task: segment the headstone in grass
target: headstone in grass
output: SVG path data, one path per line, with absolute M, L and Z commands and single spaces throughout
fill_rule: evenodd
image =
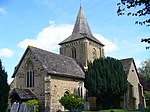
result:
M 90 110 L 90 103 L 89 102 L 85 102 L 84 105 L 84 109 L 86 110 Z
M 19 104 L 19 103 L 14 102 L 11 108 L 11 111 L 9 112 L 18 112 Z
M 24 101 L 20 106 L 20 107 L 18 112 L 26 112 L 26 103 Z

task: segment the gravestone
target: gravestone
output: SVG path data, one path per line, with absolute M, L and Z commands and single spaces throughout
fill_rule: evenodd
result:
M 20 109 L 19 107 L 19 103 L 14 102 L 11 108 L 10 112 L 36 112 L 36 110 L 35 106 L 27 106 L 25 102 L 24 102 L 20 105 Z
M 35 106 L 27 106 L 26 111 L 27 112 L 36 112 Z
M 89 102 L 85 102 L 84 105 L 84 109 L 86 110 L 90 110 L 90 103 Z
M 26 112 L 26 103 L 24 101 L 20 106 L 20 107 L 18 112 Z
M 14 102 L 11 108 L 11 111 L 9 112 L 18 112 L 19 104 L 19 103 Z

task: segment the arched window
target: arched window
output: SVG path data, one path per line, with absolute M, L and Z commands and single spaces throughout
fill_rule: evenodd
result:
M 78 95 L 82 97 L 82 99 L 84 95 L 83 94 L 84 90 L 83 92 L 83 86 L 84 88 L 83 82 L 79 82 L 78 85 Z
M 97 49 L 93 48 L 93 59 L 96 59 L 97 57 L 96 50 Z
M 63 94 L 65 95 L 69 95 L 69 91 L 67 91 Z
M 76 59 L 76 48 L 74 46 L 72 49 L 72 58 Z
M 31 62 L 28 62 L 27 67 L 27 75 L 26 79 L 27 87 L 34 87 L 34 73 L 33 66 Z

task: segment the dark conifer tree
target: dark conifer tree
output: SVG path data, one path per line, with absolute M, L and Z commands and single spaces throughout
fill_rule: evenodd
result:
M 124 95 L 125 92 L 126 94 L 127 88 L 127 77 L 124 70 L 121 62 L 120 61 L 113 58 L 108 57 L 106 58 L 102 58 L 94 60 L 94 62 L 89 64 L 88 68 L 88 72 L 86 76 L 86 88 L 87 88 L 89 93 L 93 96 L 97 97 L 97 107 L 101 106 L 99 105 L 100 103 L 102 107 L 106 109 L 107 108 L 113 108 L 111 107 L 117 108 L 119 107 L 120 97 Z
M 7 82 L 7 74 L 3 68 L 1 60 L 0 61 L 0 112 L 6 112 L 6 111 L 8 104 L 8 100 L 9 90 L 9 86 Z

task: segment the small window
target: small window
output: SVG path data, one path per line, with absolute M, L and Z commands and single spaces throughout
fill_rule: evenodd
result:
M 74 46 L 72 49 L 72 58 L 75 59 L 76 59 L 76 48 Z
M 82 88 L 83 87 L 78 87 L 78 95 L 82 97 L 83 97 Z
M 69 92 L 67 91 L 63 94 L 65 95 L 69 95 Z
M 26 79 L 27 87 L 34 87 L 34 73 L 33 66 L 31 62 L 29 62 L 27 66 L 27 75 Z
M 93 48 L 93 59 L 96 59 L 97 57 L 96 50 L 97 49 Z
M 83 84 L 84 83 L 80 82 L 78 84 L 78 95 L 82 97 L 83 99 Z
M 132 74 L 135 74 L 134 70 L 132 70 Z
M 102 55 L 101 48 L 99 48 L 100 53 L 100 57 L 102 57 Z

